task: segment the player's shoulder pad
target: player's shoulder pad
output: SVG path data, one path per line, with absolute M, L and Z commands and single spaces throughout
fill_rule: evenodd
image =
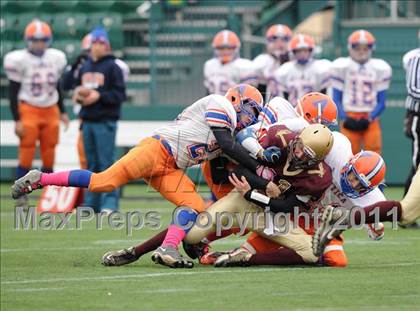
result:
M 349 158 L 353 155 L 352 153 L 352 149 L 350 140 L 343 134 L 337 131 L 332 131 L 333 139 L 333 145 L 331 150 L 326 157 L 326 162 L 329 164 L 334 163 L 340 158 L 345 158 L 345 159 Z
M 4 61 L 3 61 L 5 65 L 9 63 L 17 63 L 23 61 L 26 56 L 26 50 L 24 49 L 18 49 L 20 50 L 15 50 L 7 53 L 4 57 Z
M 331 66 L 334 68 L 345 68 L 349 66 L 350 62 L 350 58 L 348 57 L 339 57 L 332 62 Z
M 208 122 L 212 119 L 219 119 L 222 121 L 226 121 L 226 125 L 235 129 L 236 125 L 236 112 L 233 106 L 229 100 L 225 97 L 221 95 L 216 94 L 212 94 L 207 96 L 208 101 L 206 109 L 206 117 Z M 219 121 L 214 123 L 220 123 Z
M 376 58 L 372 58 L 371 61 L 372 64 L 375 69 L 381 72 L 391 74 L 392 70 L 391 66 L 384 60 L 382 59 Z
M 18 82 L 21 82 L 23 69 L 26 63 L 25 60 L 27 57 L 26 50 L 16 50 L 10 52 L 6 54 L 3 60 L 3 67 L 7 77 L 10 80 Z
M 44 52 L 49 56 L 56 57 L 61 59 L 65 59 L 66 61 L 66 55 L 63 51 L 53 48 L 49 48 Z
M 219 63 L 219 60 L 217 58 L 213 57 L 214 58 L 208 59 L 209 60 L 205 61 L 204 66 L 204 68 L 211 66 L 215 66 L 214 65 Z
M 272 57 L 267 53 L 264 53 L 260 54 L 253 59 L 254 64 L 259 65 L 264 65 L 270 61 L 270 57 Z
M 332 62 L 330 60 L 324 59 L 317 59 L 316 58 L 315 63 L 317 67 L 322 69 L 324 70 L 328 70 L 331 65 L 332 67 Z
M 288 61 L 280 66 L 275 72 L 275 76 L 278 77 L 282 77 L 286 76 L 289 72 L 295 65 L 294 61 Z
M 271 99 L 266 106 L 274 107 L 278 107 L 283 106 L 281 105 L 289 106 L 293 107 L 289 101 L 282 97 L 278 96 L 276 96 Z

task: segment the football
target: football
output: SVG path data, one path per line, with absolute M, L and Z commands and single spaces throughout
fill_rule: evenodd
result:
M 83 97 L 85 97 L 89 96 L 90 92 L 91 94 L 91 89 L 86 89 L 88 88 L 81 87 L 78 91 L 78 96 Z

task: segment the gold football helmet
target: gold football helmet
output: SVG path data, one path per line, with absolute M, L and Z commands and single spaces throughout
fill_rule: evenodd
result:
M 289 155 L 291 158 L 291 166 L 295 169 L 304 169 L 309 168 L 317 164 L 325 158 L 332 148 L 333 142 L 333 137 L 332 133 L 327 126 L 320 124 L 311 124 L 303 130 L 296 138 L 292 140 L 289 149 Z

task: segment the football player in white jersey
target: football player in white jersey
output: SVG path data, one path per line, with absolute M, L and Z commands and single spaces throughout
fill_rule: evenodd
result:
M 387 93 L 390 83 L 392 70 L 388 63 L 381 59 L 371 57 L 372 52 L 375 47 L 375 38 L 371 33 L 365 30 L 358 30 L 349 35 L 348 42 L 349 57 L 340 57 L 334 61 L 331 70 L 333 94 L 333 98 L 337 105 L 339 112 L 339 117 L 343 122 L 341 126 L 341 132 L 348 137 L 352 145 L 352 149 L 354 154 L 358 153 L 361 149 L 370 150 L 381 153 L 382 143 L 381 131 L 379 117 L 384 110 Z
M 263 156 L 264 158 L 276 156 L 276 153 L 271 154 L 266 150 L 264 150 L 255 138 L 258 136 L 258 132 L 271 125 L 279 123 L 286 125 L 289 129 L 295 132 L 299 132 L 309 124 L 320 123 L 329 127 L 337 124 L 337 108 L 335 104 L 329 96 L 318 92 L 311 92 L 300 98 L 296 107 L 285 99 L 280 97 L 276 97 L 270 100 L 268 104 L 264 106 L 258 118 L 259 122 L 243 130 L 237 134 L 237 138 L 250 153 L 255 157 L 259 157 Z
M 93 173 L 87 170 L 75 170 L 46 174 L 33 170 L 23 177 L 16 181 L 12 187 L 12 195 L 14 199 L 47 185 L 71 186 L 87 188 L 92 192 L 110 192 L 131 180 L 144 179 L 164 197 L 178 207 L 177 211 L 174 215 L 173 223 L 169 227 L 161 247 L 156 250 L 153 256 L 155 262 L 172 267 L 192 267 L 192 263 L 188 261 L 179 254 L 177 247 L 188 231 L 182 227 L 196 219 L 197 212 L 202 212 L 206 207 L 203 199 L 196 191 L 193 183 L 185 173 L 186 168 L 206 160 L 214 158 L 224 153 L 239 163 L 255 171 L 258 164 L 240 144 L 236 143 L 233 135 L 235 131 L 255 123 L 263 104 L 263 98 L 257 89 L 249 85 L 238 85 L 227 92 L 225 96 L 211 95 L 204 97 L 185 109 L 171 125 L 156 130 L 154 135 L 143 140 L 109 168 L 99 173 Z M 106 261 L 112 253 L 103 257 Z
M 349 210 L 355 206 L 366 207 L 377 202 L 384 201 L 385 197 L 377 186 L 382 182 L 385 175 L 385 165 L 383 160 L 380 155 L 373 152 L 366 152 L 353 156 L 349 140 L 342 134 L 338 132 L 333 132 L 334 140 L 333 146 L 324 161 L 332 168 L 333 182 L 329 188 L 327 189 L 323 198 L 315 207 L 322 213 L 324 207 L 335 205 Z M 241 260 L 242 265 L 245 257 L 247 262 L 251 259 L 255 250 L 264 251 L 273 251 L 274 244 L 260 237 L 253 236 L 250 237 L 241 250 L 232 252 L 226 265 L 234 265 L 238 264 L 237 260 Z M 323 249 L 323 256 L 321 260 L 324 264 L 332 266 L 347 266 L 347 259 L 343 247 L 343 238 L 337 237 L 333 241 L 329 240 L 329 245 Z M 382 223 L 367 224 L 365 227 L 370 238 L 374 240 L 380 240 L 383 236 L 384 232 Z M 348 179 L 352 180 L 355 173 L 348 167 L 354 167 L 355 158 L 358 164 L 364 161 L 364 170 L 360 170 L 358 176 L 365 174 L 368 179 L 364 180 L 364 183 L 351 184 Z M 300 122 L 292 121 L 296 119 L 286 119 L 279 122 L 278 123 L 287 125 L 291 124 L 295 131 L 300 131 L 308 125 L 308 121 L 301 118 Z M 326 100 L 330 100 L 327 95 L 320 94 L 313 98 L 308 94 L 301 100 L 304 104 L 311 100 L 318 103 L 322 97 Z M 251 262 L 257 264 L 259 256 L 263 259 L 263 255 L 255 255 Z M 251 144 L 249 137 L 247 143 L 242 142 L 243 146 L 248 149 Z M 256 147 L 249 150 L 255 153 Z M 317 122 L 315 117 L 310 123 Z M 309 228 L 309 232 L 313 231 L 313 228 Z M 209 257 L 214 256 L 209 253 Z M 269 262 L 273 265 L 273 260 Z
M 362 202 L 355 201 L 354 205 L 350 205 L 345 207 L 340 206 L 328 205 L 325 209 L 322 215 L 320 224 L 313 237 L 313 250 L 315 255 L 321 254 L 330 240 L 339 235 L 344 231 L 351 228 L 357 227 L 363 224 L 375 224 L 379 221 L 386 222 L 392 222 L 394 227 L 396 221 L 404 225 L 413 224 L 420 216 L 420 169 L 417 167 L 417 171 L 413 178 L 411 184 L 405 197 L 400 201 L 387 201 L 383 200 L 372 203 L 367 206 L 360 205 Z M 340 183 L 346 194 L 356 199 L 369 196 L 373 191 L 364 195 L 370 189 L 379 182 L 385 173 L 385 165 L 382 159 L 378 154 L 368 151 L 363 151 L 351 159 L 342 170 L 340 179 Z M 377 199 L 380 196 L 378 192 Z
M 270 93 L 274 96 L 280 96 L 287 99 L 295 107 L 299 98 L 310 92 L 320 92 L 326 94 L 330 79 L 329 76 L 330 61 L 323 59 L 319 60 L 313 59 L 313 50 L 315 46 L 314 40 L 310 36 L 299 34 L 293 37 L 289 44 L 289 50 L 293 53 L 294 59 L 282 65 L 275 73 L 275 79 L 276 83 L 270 86 Z
M 287 25 L 277 24 L 269 27 L 266 32 L 265 36 L 266 40 L 266 52 L 259 55 L 253 60 L 258 80 L 258 88 L 267 102 L 273 97 L 268 91 L 270 89 L 269 84 L 275 83 L 274 72 L 283 64 L 289 61 L 289 54 L 288 45 L 293 33 Z
M 19 139 L 19 163 L 16 174 L 18 178 L 22 177 L 31 169 L 36 149 L 36 145 L 39 140 L 43 172 L 53 172 L 55 150 L 59 137 L 59 124 L 61 119 L 67 128 L 69 120 L 64 107 L 62 97 L 59 90 L 58 82 L 67 62 L 65 54 L 61 51 L 50 47 L 52 40 L 52 31 L 48 24 L 39 20 L 34 20 L 25 27 L 24 38 L 27 44 L 27 48 L 13 51 L 4 56 L 4 67 L 9 83 L 10 106 L 15 123 L 15 132 Z M 25 195 L 16 204 L 24 206 L 28 203 Z
M 228 89 L 238 84 L 243 83 L 255 85 L 256 83 L 256 79 L 252 61 L 239 57 L 239 52 L 241 43 L 237 35 L 233 32 L 229 30 L 222 30 L 215 35 L 212 42 L 212 46 L 214 50 L 214 57 L 205 62 L 203 71 L 204 73 L 204 85 L 208 94 L 214 94 L 225 95 Z

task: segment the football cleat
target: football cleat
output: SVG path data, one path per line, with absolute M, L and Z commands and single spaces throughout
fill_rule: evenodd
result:
M 107 266 L 120 266 L 128 264 L 137 261 L 140 257 L 136 256 L 135 254 L 135 250 L 134 246 L 129 248 L 116 251 L 111 251 L 104 254 L 101 261 L 102 265 Z
M 153 254 L 151 259 L 157 264 L 159 264 L 173 268 L 191 268 L 194 266 L 193 262 L 188 260 L 180 254 L 178 250 L 174 247 L 170 246 L 160 246 Z
M 195 259 L 200 258 L 205 255 L 209 252 L 209 245 L 206 243 L 201 242 L 197 244 L 187 244 L 187 243 L 183 241 L 183 248 L 185 252 L 191 259 Z
M 24 176 L 15 181 L 11 189 L 12 198 L 17 199 L 23 196 L 24 195 L 31 193 L 33 190 L 40 189 L 43 187 L 40 182 L 42 173 L 40 172 L 42 171 L 35 170 L 31 170 Z
M 200 264 L 205 265 L 213 265 L 220 256 L 230 253 L 228 252 L 222 252 L 216 251 L 214 252 L 210 252 L 199 258 L 199 260 Z
M 333 239 L 338 236 L 344 231 L 348 229 L 350 221 L 349 219 L 350 215 L 350 211 L 346 209 L 342 208 L 336 207 L 329 205 L 325 209 L 321 217 L 320 223 L 313 236 L 312 241 L 312 246 L 314 255 L 318 257 L 322 255 L 325 248 L 328 243 Z
M 243 248 L 239 248 L 232 250 L 232 251 L 222 255 L 217 258 L 214 264 L 215 267 L 222 267 L 243 266 L 250 266 L 249 261 L 252 256 L 252 253 L 251 253 L 247 250 Z

